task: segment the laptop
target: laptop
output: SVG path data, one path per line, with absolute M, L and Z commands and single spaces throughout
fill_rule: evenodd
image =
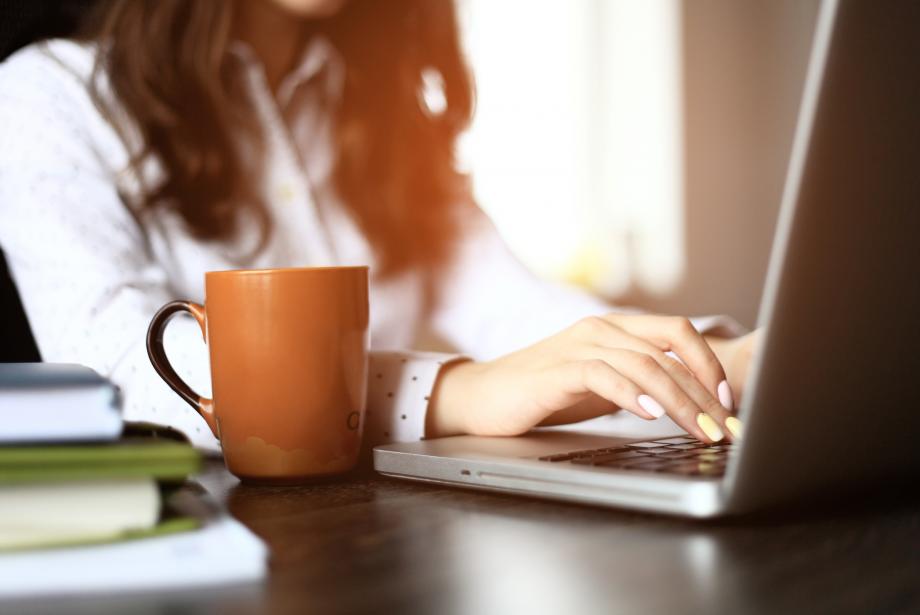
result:
M 759 318 L 766 334 L 752 365 L 748 387 L 738 413 L 745 424 L 745 438 L 733 444 L 706 445 L 686 435 L 640 439 L 569 430 L 539 429 L 515 438 L 463 436 L 375 447 L 374 468 L 388 476 L 464 487 L 702 518 L 739 513 L 821 494 L 881 485 L 920 485 L 920 351 L 920 3 L 910 0 L 880 3 L 861 0 L 825 0 L 819 12 L 789 168 Z

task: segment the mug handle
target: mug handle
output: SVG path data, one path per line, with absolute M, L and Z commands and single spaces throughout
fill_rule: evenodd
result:
M 171 319 L 180 312 L 187 312 L 193 316 L 201 328 L 203 336 L 207 342 L 205 315 L 205 307 L 189 301 L 176 300 L 168 303 L 159 309 L 152 319 L 147 332 L 146 344 L 148 356 L 154 368 L 160 376 L 176 393 L 202 416 L 215 437 L 219 438 L 219 431 L 213 409 L 213 400 L 199 395 L 186 383 L 179 376 L 169 362 L 163 344 L 163 338 L 166 326 Z

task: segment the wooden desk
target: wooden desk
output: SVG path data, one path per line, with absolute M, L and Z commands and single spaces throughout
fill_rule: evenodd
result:
M 231 512 L 268 542 L 273 552 L 271 577 L 261 586 L 72 601 L 65 605 L 80 612 L 351 613 L 524 614 L 625 613 L 875 613 L 920 612 L 920 498 L 794 512 L 727 521 L 703 523 L 416 484 L 384 478 L 366 468 L 343 480 L 305 487 L 273 488 L 241 485 L 215 461 L 200 479 L 205 486 L 226 502 Z M 61 612 L 62 604 L 34 604 L 30 611 Z

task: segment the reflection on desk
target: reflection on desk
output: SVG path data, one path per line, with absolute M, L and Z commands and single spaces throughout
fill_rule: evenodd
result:
M 267 541 L 272 550 L 271 575 L 263 587 L 163 595 L 102 598 L 67 604 L 88 613 L 134 610 L 153 613 L 182 608 L 187 612 L 344 613 L 528 613 L 679 613 L 920 612 L 920 498 L 779 512 L 706 523 L 403 482 L 381 477 L 367 467 L 344 479 L 300 487 L 257 487 L 242 485 L 215 462 L 200 479 L 203 485 L 225 501 L 234 515 Z M 54 611 L 55 603 L 30 604 L 31 611 Z

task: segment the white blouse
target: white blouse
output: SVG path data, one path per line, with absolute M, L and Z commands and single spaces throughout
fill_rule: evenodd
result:
M 198 447 L 217 452 L 218 444 L 198 414 L 173 393 L 153 370 L 146 355 L 145 334 L 150 318 L 161 305 L 175 298 L 204 302 L 204 272 L 214 269 L 370 264 L 371 344 L 365 437 L 369 444 L 423 438 L 428 398 L 441 366 L 457 355 L 410 351 L 420 328 L 427 328 L 471 358 L 489 359 L 532 343 L 559 330 L 583 316 L 611 311 L 613 307 L 579 290 L 537 279 L 514 258 L 484 214 L 472 214 L 452 265 L 441 277 L 436 306 L 423 323 L 421 282 L 414 272 L 387 280 L 375 275 L 373 250 L 332 190 L 331 116 L 327 110 L 341 92 L 344 64 L 327 40 L 315 38 L 273 96 L 260 63 L 243 43 L 234 43 L 231 52 L 237 54 L 264 139 L 265 168 L 261 190 L 273 220 L 273 233 L 265 250 L 254 257 L 245 257 L 256 238 L 251 226 L 232 241 L 197 241 L 176 214 L 161 209 L 150 215 L 133 215 L 125 204 L 139 197 L 140 181 L 127 170 L 130 155 L 139 144 L 123 141 L 89 98 L 87 87 L 95 57 L 95 47 L 60 39 L 27 47 L 0 64 L 0 242 L 19 290 L 42 357 L 47 361 L 84 363 L 110 378 L 123 389 L 125 420 L 158 423 L 182 431 Z M 177 318 L 167 330 L 166 349 L 177 371 L 201 394 L 209 395 L 208 356 L 194 320 Z M 735 326 L 724 318 L 696 319 L 699 330 Z M 158 169 L 147 165 L 148 179 L 157 177 Z

